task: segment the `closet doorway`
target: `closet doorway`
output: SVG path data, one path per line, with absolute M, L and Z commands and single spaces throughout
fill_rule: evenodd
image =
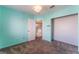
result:
M 63 42 L 77 46 L 78 45 L 77 32 L 77 26 L 78 14 L 71 14 L 73 15 L 69 15 L 61 17 L 55 18 L 51 20 L 51 28 L 52 26 L 51 30 L 52 32 L 51 31 L 52 35 L 52 40 L 55 40 Z

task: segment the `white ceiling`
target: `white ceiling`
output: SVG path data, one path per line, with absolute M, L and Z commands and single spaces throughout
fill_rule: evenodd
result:
M 51 8 L 49 7 L 52 5 L 41 5 L 43 8 L 40 13 L 37 13 L 32 9 L 34 5 L 6 5 L 6 7 L 14 9 L 25 12 L 28 12 L 33 14 L 36 15 L 44 14 L 46 12 L 53 10 L 58 10 L 63 7 L 66 7 L 63 5 L 55 5 L 55 7 Z

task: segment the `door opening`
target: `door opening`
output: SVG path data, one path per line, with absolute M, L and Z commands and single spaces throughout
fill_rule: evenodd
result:
M 52 39 L 51 38 L 52 42 L 54 40 L 59 41 L 73 45 L 78 46 L 77 43 L 78 45 L 77 40 L 77 23 L 78 15 L 77 14 L 73 14 L 71 15 L 64 16 L 55 18 L 54 17 L 51 21 L 51 27 Z
M 37 20 L 36 23 L 36 40 L 42 40 L 42 20 Z

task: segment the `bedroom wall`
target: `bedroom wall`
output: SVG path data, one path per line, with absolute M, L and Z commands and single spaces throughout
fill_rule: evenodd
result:
M 32 20 L 33 16 L 33 15 L 28 13 L 27 11 L 26 13 L 24 12 L 19 11 L 4 7 L 5 6 L 0 6 L 0 49 L 3 48 L 14 45 L 25 42 L 28 40 L 28 31 L 27 27 L 28 29 L 27 22 L 30 17 Z

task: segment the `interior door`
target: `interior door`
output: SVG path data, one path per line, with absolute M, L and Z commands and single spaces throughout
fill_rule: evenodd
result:
M 29 19 L 28 22 L 28 38 L 29 42 L 30 40 L 34 40 L 35 38 L 35 20 L 31 19 Z

